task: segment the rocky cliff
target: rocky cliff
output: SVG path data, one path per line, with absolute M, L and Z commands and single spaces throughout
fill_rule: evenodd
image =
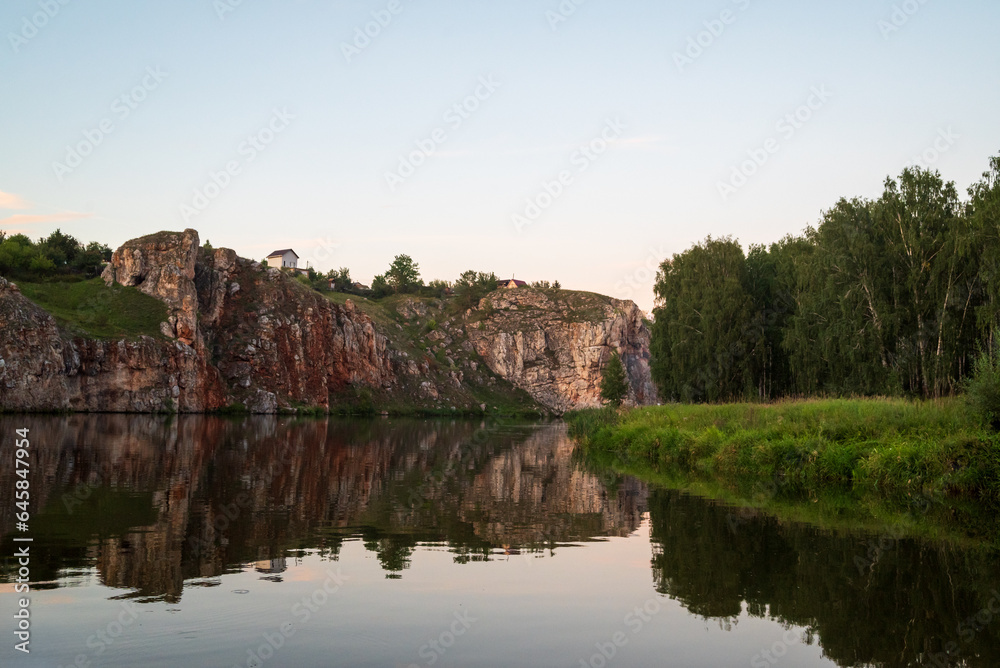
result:
M 22 294 L 15 284 L 0 278 L 0 410 L 22 411 L 55 410 L 126 412 L 176 411 L 203 412 L 237 406 L 259 414 L 304 408 L 326 410 L 347 405 L 370 410 L 488 411 L 492 409 L 541 407 L 553 411 L 597 405 L 601 369 L 613 349 L 620 352 L 630 375 L 632 401 L 641 404 L 655 400 L 648 364 L 648 331 L 635 304 L 572 291 L 500 290 L 488 296 L 477 308 L 458 314 L 448 301 L 400 296 L 377 302 L 314 291 L 283 272 L 237 256 L 231 249 L 201 249 L 197 231 L 161 232 L 128 242 L 116 251 L 101 277 L 109 290 L 123 285 L 163 302 L 168 313 L 157 332 L 115 339 L 92 336 L 54 317 Z
M 143 337 L 132 340 L 103 340 L 68 335 L 53 317 L 21 294 L 16 285 L 0 278 L 0 410 L 22 411 L 150 412 L 176 409 L 187 412 L 210 410 L 224 405 L 225 392 L 218 374 L 196 349 L 182 342 Z
M 468 331 L 478 353 L 493 370 L 527 392 L 542 404 L 562 411 L 601 405 L 599 386 L 604 366 L 615 351 L 619 353 L 630 380 L 629 402 L 640 405 L 655 403 L 656 395 L 649 364 L 650 333 L 641 311 L 633 302 L 616 300 L 593 294 L 560 290 L 537 290 L 520 288 L 498 291 L 484 298 L 480 306 L 490 316 Z

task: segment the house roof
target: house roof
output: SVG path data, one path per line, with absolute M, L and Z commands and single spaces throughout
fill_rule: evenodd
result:
M 273 252 L 267 256 L 267 258 L 284 256 L 285 254 L 290 252 L 296 256 L 296 258 L 301 257 L 291 249 L 284 249 L 282 250 L 277 250 Z
M 526 287 L 528 284 L 524 281 L 511 278 L 513 279 L 502 279 L 498 280 L 498 284 L 504 285 L 508 285 L 512 282 L 519 287 Z

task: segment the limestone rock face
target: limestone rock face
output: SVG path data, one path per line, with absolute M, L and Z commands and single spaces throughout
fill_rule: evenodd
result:
M 633 303 L 585 293 L 518 288 L 498 291 L 485 296 L 478 308 L 489 316 L 469 329 L 469 337 L 481 357 L 494 372 L 530 394 L 537 402 L 559 411 L 599 406 L 602 369 L 615 350 L 619 353 L 630 380 L 629 402 L 635 405 L 647 405 L 657 402 L 649 364 L 649 332 L 640 309 Z
M 195 285 L 200 313 L 199 321 L 203 327 L 212 327 L 217 325 L 221 318 L 227 297 L 234 295 L 241 289 L 239 283 L 230 280 L 237 266 L 237 256 L 234 250 L 221 248 L 203 252 L 195 266 Z
M 161 300 L 168 306 L 170 317 L 162 327 L 163 334 L 187 345 L 194 345 L 197 334 L 197 294 L 194 287 L 194 280 L 199 247 L 199 236 L 196 230 L 190 229 L 180 232 L 162 232 L 129 241 L 115 251 L 110 262 L 101 275 L 107 285 L 118 284 L 137 287 L 146 294 Z

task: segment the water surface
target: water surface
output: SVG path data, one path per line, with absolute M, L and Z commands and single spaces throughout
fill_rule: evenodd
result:
M 2 617 L 10 621 L 15 608 L 14 536 L 32 536 L 32 655 L 14 652 L 12 634 L 4 628 L 0 666 L 458 666 L 824 666 L 1000 666 L 1000 568 L 995 550 L 980 543 L 908 539 L 848 530 L 823 530 L 642 483 L 581 464 L 562 425 L 485 421 L 329 420 L 124 416 L 0 417 L 3 452 L 11 452 L 14 428 L 31 428 L 33 513 L 28 534 L 16 532 L 12 498 L 0 504 L 3 556 Z M 15 475 L 6 464 L 0 471 L 0 490 L 13 490 Z

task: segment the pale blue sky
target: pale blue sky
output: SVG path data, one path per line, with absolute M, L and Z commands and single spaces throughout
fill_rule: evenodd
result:
M 989 0 L 792 2 L 788 0 L 681 2 L 584 0 L 565 21 L 552 22 L 560 0 L 275 2 L 244 0 L 230 12 L 218 11 L 227 0 L 123 1 L 9 0 L 0 7 L 0 228 L 41 237 L 57 227 L 82 239 L 118 243 L 160 229 L 197 228 L 205 239 L 253 258 L 290 245 L 320 270 L 347 265 L 355 278 L 368 282 L 400 252 L 419 261 L 424 277 L 452 279 L 469 267 L 633 299 L 646 310 L 652 307 L 652 270 L 659 260 L 708 235 L 734 235 L 745 244 L 771 241 L 810 225 L 841 196 L 876 196 L 883 179 L 929 148 L 947 148 L 932 165 L 964 190 L 1000 151 L 999 4 Z M 766 156 L 765 146 L 778 147 L 744 184 L 724 199 L 718 187 L 751 152 Z M 437 145 L 408 178 L 392 189 L 385 178 L 422 141 Z M 348 61 L 343 49 L 373 17 L 386 11 L 393 19 Z M 528 198 L 548 204 L 543 182 L 555 181 L 567 176 L 560 195 L 519 230 L 512 216 L 525 215 Z M 102 124 L 112 129 L 72 171 L 54 166 L 67 163 L 67 148 L 86 141 Z M 183 211 L 207 185 L 214 199 L 185 222 Z M 603 134 L 614 141 L 591 159 L 576 151 Z M 229 163 L 239 170 L 217 194 L 210 177 Z M 702 53 L 679 67 L 676 59 L 701 32 Z M 777 122 L 811 100 L 797 128 Z M 448 109 L 475 93 L 464 119 Z M 260 151 L 243 142 L 262 131 L 263 146 Z

